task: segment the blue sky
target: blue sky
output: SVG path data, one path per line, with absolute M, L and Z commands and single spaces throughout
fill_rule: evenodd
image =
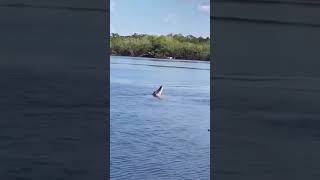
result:
M 184 35 L 189 35 L 206 37 L 210 36 L 210 0 L 110 0 L 110 33 L 117 33 L 121 35 L 129 35 L 135 33 L 156 34 L 156 35 L 173 33 L 174 34 L 180 33 Z

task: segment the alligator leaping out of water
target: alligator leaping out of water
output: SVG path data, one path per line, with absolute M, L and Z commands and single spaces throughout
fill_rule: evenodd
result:
M 157 90 L 153 92 L 153 96 L 158 97 L 160 97 L 163 91 L 163 89 L 162 84 Z

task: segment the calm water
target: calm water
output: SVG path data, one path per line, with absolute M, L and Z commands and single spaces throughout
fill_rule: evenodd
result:
M 210 64 L 206 62 L 194 61 L 177 61 L 155 60 L 143 58 L 118 57 L 112 56 L 110 65 L 111 73 L 110 102 L 111 120 L 111 179 L 115 180 L 120 179 L 171 179 L 175 180 L 180 179 L 186 180 L 187 179 L 209 179 L 210 139 L 210 134 L 208 131 L 210 124 L 210 78 Z M 164 86 L 163 96 L 159 99 L 152 96 L 152 92 L 161 85 Z

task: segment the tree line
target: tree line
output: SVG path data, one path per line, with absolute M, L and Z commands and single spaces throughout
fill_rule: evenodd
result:
M 163 58 L 183 59 L 190 60 L 209 60 L 210 52 L 210 37 L 205 38 L 201 37 L 195 37 L 191 35 L 184 36 L 180 34 L 158 35 L 135 34 L 128 36 L 121 36 L 113 32 L 110 37 L 110 50 L 111 55 L 128 56 L 142 57 Z

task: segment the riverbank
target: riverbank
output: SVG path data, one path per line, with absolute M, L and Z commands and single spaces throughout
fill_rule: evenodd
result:
M 118 55 L 112 55 L 112 54 L 109 56 L 114 57 L 131 58 L 139 60 L 144 59 L 146 59 L 154 61 L 166 61 L 175 62 L 173 61 L 182 62 L 194 62 L 192 63 L 197 62 L 206 63 L 210 63 L 210 60 L 206 60 L 190 59 L 176 59 L 164 58 L 148 57 L 134 56 Z
M 192 60 L 176 59 L 170 59 L 158 58 L 142 57 L 125 56 L 123 56 L 111 55 L 110 57 L 120 58 L 125 59 L 133 59 L 138 61 L 142 60 L 155 61 L 160 61 L 164 62 L 162 61 L 173 62 L 177 62 L 194 63 L 206 63 L 210 64 L 210 61 L 198 60 Z
M 130 36 L 121 36 L 117 34 L 111 34 L 110 39 L 110 54 L 116 56 L 144 57 L 152 58 L 169 59 L 197 60 L 209 61 L 210 57 L 210 38 L 196 37 L 190 35 L 186 36 L 179 34 L 159 35 L 161 36 L 154 35 L 138 34 L 134 34 Z

